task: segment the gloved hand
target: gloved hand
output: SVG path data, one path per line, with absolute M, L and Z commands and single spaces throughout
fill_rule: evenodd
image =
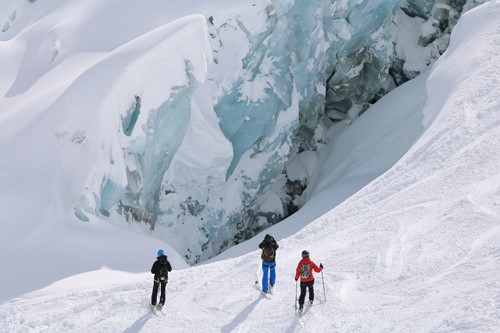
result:
M 324 268 L 321 262 L 320 264 L 320 268 L 323 269 Z
M 295 278 L 295 281 L 299 280 L 297 279 L 299 278 Z

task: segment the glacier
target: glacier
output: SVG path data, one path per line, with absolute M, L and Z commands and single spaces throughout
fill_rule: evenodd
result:
M 9 84 L 4 86 L 7 106 L 14 105 L 28 94 L 34 97 L 30 112 L 59 114 L 58 121 L 52 126 L 61 154 L 73 153 L 79 157 L 69 167 L 78 175 L 71 183 L 74 214 L 83 221 L 104 219 L 120 225 L 139 225 L 170 244 L 191 263 L 205 260 L 275 224 L 297 211 L 307 201 L 317 182 L 313 174 L 316 162 L 339 134 L 389 91 L 414 78 L 431 66 L 447 48 L 451 31 L 462 13 L 486 1 L 476 0 L 366 0 L 346 1 L 268 0 L 255 3 L 248 1 L 244 11 L 227 0 L 214 1 L 212 12 L 205 12 L 201 0 L 188 4 L 174 3 L 178 10 L 169 12 L 169 3 L 136 4 L 131 1 L 115 1 L 87 6 L 77 19 L 67 20 L 65 13 L 78 11 L 78 1 L 64 0 L 57 5 L 41 7 L 36 1 L 20 4 L 13 0 L 0 5 L 1 47 L 11 59 L 19 57 L 17 77 L 5 64 L 0 66 Z M 109 15 L 120 17 L 120 6 L 137 7 L 133 24 L 124 16 L 114 27 L 108 24 Z M 142 17 L 143 6 L 155 6 L 156 17 Z M 20 57 L 24 51 L 39 55 L 36 62 Z M 40 36 L 36 43 L 23 36 Z M 62 73 L 68 80 L 63 82 L 55 81 Z M 120 39 L 113 38 L 115 30 L 120 30 Z

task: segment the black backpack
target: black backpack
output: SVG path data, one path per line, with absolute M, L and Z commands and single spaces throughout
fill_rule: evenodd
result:
M 168 280 L 168 267 L 167 262 L 165 259 L 161 259 L 159 260 L 160 264 L 160 267 L 158 275 L 159 279 L 163 282 L 167 282 Z
M 272 245 L 269 247 L 266 246 L 262 248 L 262 254 L 261 256 L 263 259 L 274 260 L 275 256 L 275 251 L 272 247 Z

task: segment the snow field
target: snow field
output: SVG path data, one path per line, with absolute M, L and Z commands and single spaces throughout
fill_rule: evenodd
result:
M 278 236 L 277 283 L 271 299 L 264 299 L 252 284 L 261 277 L 258 236 L 205 264 L 187 268 L 180 258 L 167 250 L 174 267 L 167 286 L 167 305 L 164 315 L 154 315 L 148 306 L 153 276 L 147 272 L 154 259 L 153 254 L 162 243 L 125 237 L 125 230 L 93 225 L 88 228 L 62 223 L 53 228 L 43 225 L 20 238 L 21 228 L 12 228 L 19 247 L 8 246 L 3 258 L 9 258 L 7 251 L 21 247 L 34 257 L 25 258 L 36 262 L 37 256 L 58 254 L 65 261 L 53 263 L 54 273 L 41 282 L 31 277 L 16 277 L 16 268 L 3 273 L 10 276 L 8 285 L 18 297 L 8 298 L 0 304 L 0 332 L 189 332 L 497 332 L 500 325 L 500 118 L 499 64 L 500 44 L 498 30 L 500 2 L 493 1 L 467 13 L 458 25 L 449 50 L 433 68 L 426 83 L 427 97 L 421 118 L 426 129 L 415 145 L 391 168 L 332 210 L 318 218 L 318 206 L 326 207 L 334 198 L 325 194 L 334 193 L 326 181 L 300 213 L 265 231 Z M 316 274 L 316 304 L 300 318 L 294 312 L 296 286 L 293 275 L 303 249 L 309 249 L 312 260 L 325 266 L 324 275 Z M 96 262 L 130 258 L 130 268 L 144 263 L 142 272 L 137 274 L 105 268 L 71 276 L 35 292 L 25 293 L 30 282 L 38 286 L 76 271 L 74 257 L 87 259 L 79 267 L 94 267 Z M 60 231 L 74 247 L 61 254 L 52 243 L 54 231 Z M 96 229 L 103 238 L 81 245 L 77 242 L 91 239 L 89 229 Z M 351 190 L 357 185 L 356 179 L 345 177 L 340 184 Z M 37 235 L 48 235 L 43 247 L 30 239 Z M 380 164 L 360 165 L 374 175 L 380 168 Z M 86 247 L 92 258 L 80 256 L 77 250 Z M 19 263 L 6 262 L 6 267 L 18 268 Z M 327 301 L 323 302 L 323 275 Z M 325 176 L 332 165 L 324 165 Z M 11 234 L 2 236 L 5 245 Z M 122 244 L 139 244 L 131 249 Z M 110 242 L 114 237 L 127 240 Z M 332 188 L 340 183 L 330 182 Z

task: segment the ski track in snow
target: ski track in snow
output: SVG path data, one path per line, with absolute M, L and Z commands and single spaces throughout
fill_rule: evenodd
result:
M 18 332 L 71 331 L 122 332 L 163 332 L 166 324 L 171 332 L 203 331 L 208 332 L 311 332 L 330 331 L 371 332 L 428 330 L 418 324 L 424 322 L 429 330 L 439 329 L 444 331 L 471 330 L 488 331 L 488 325 L 498 324 L 499 294 L 491 298 L 491 290 L 500 290 L 491 257 L 496 258 L 496 265 L 500 260 L 500 231 L 499 226 L 479 228 L 477 221 L 469 221 L 471 229 L 464 230 L 471 236 L 458 235 L 457 239 L 467 243 L 451 249 L 445 249 L 446 223 L 441 226 L 426 222 L 422 225 L 394 221 L 397 215 L 412 214 L 421 209 L 423 205 L 412 205 L 381 216 L 370 216 L 368 212 L 355 218 L 365 222 L 351 225 L 349 219 L 333 218 L 337 223 L 331 224 L 329 218 L 307 228 L 321 228 L 330 240 L 323 239 L 310 255 L 318 263 L 320 254 L 325 265 L 324 276 L 327 299 L 325 303 L 321 274 L 316 274 L 316 304 L 310 309 L 300 318 L 295 312 L 294 305 L 295 284 L 293 275 L 300 251 L 290 252 L 278 249 L 278 281 L 270 300 L 266 300 L 253 286 L 256 267 L 261 265 L 257 252 L 234 259 L 172 272 L 167 287 L 167 304 L 164 315 L 154 316 L 148 306 L 152 276 L 145 274 L 128 283 L 96 289 L 61 292 L 51 290 L 41 291 L 25 298 L 10 301 L 0 307 L 1 331 Z M 438 249 L 443 246 L 440 251 L 450 251 L 447 262 L 429 266 L 429 260 L 443 258 Z M 483 320 L 484 326 L 477 327 L 477 319 Z M 458 298 L 461 303 L 450 306 Z M 478 273 L 484 278 L 477 282 Z M 346 206 L 347 212 L 355 207 Z M 284 248 L 290 247 L 285 241 Z

